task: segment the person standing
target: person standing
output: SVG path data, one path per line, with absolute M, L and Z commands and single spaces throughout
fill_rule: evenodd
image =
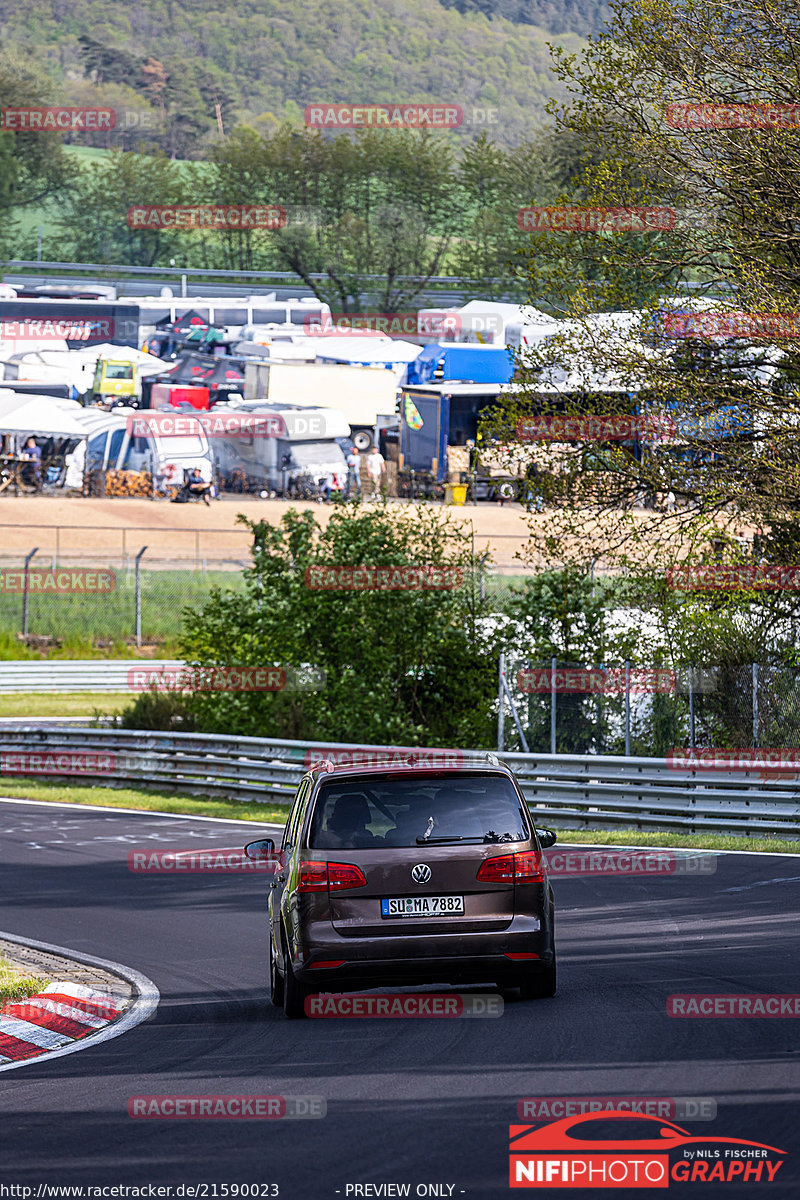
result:
M 348 470 L 346 488 L 346 499 L 350 499 L 355 495 L 361 496 L 361 460 L 357 447 L 352 446 L 350 452 L 347 456 L 346 463 Z
M 386 471 L 386 465 L 384 457 L 380 452 L 377 446 L 373 446 L 371 451 L 366 460 L 367 468 L 372 485 L 372 498 L 377 498 L 381 491 L 381 487 Z

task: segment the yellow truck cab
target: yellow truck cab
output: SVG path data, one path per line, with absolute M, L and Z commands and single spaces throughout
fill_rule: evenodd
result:
M 96 366 L 93 387 L 96 400 L 102 397 L 132 397 L 137 395 L 137 373 L 136 364 L 132 362 L 103 359 L 99 359 Z

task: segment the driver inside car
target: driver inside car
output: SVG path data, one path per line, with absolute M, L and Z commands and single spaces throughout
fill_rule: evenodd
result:
M 364 794 L 353 794 L 339 797 L 336 801 L 333 810 L 326 824 L 325 838 L 326 848 L 365 848 L 376 844 L 376 837 L 366 828 L 371 819 L 369 805 Z

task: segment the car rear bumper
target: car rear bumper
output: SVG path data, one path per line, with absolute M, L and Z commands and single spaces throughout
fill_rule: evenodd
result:
M 517 918 L 505 931 L 489 933 L 442 934 L 426 939 L 415 937 L 392 937 L 363 939 L 341 938 L 334 934 L 321 942 L 317 928 L 312 947 L 293 960 L 293 968 L 298 980 L 317 991 L 349 990 L 363 986 L 405 986 L 416 983 L 444 982 L 453 983 L 506 981 L 511 985 L 541 966 L 549 966 L 555 957 L 551 928 L 528 917 L 518 921 L 527 928 L 517 929 Z M 335 966 L 314 966 L 324 962 L 340 964 Z M 512 958 L 508 955 L 524 955 L 539 957 Z

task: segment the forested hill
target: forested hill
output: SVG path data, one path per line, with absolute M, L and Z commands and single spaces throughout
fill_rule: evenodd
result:
M 456 8 L 431 0 L 250 0 L 194 0 L 188 5 L 169 0 L 25 0 L 0 0 L 0 46 L 49 82 L 48 99 L 63 103 L 149 106 L 165 118 L 164 149 L 172 155 L 196 155 L 215 135 L 214 105 L 220 103 L 226 129 L 239 122 L 302 121 L 304 106 L 314 103 L 360 103 L 440 102 L 487 110 L 491 136 L 506 143 L 522 142 L 541 121 L 545 102 L 555 89 L 546 42 L 557 32 L 558 42 L 573 51 L 597 25 L 603 10 L 596 0 L 452 0 Z M 465 125 L 466 137 L 476 132 Z
M 575 32 L 585 35 L 602 31 L 609 16 L 608 0 L 442 0 L 446 7 L 452 7 L 461 12 L 481 12 L 488 16 L 499 15 L 513 22 L 536 25 L 553 34 Z

